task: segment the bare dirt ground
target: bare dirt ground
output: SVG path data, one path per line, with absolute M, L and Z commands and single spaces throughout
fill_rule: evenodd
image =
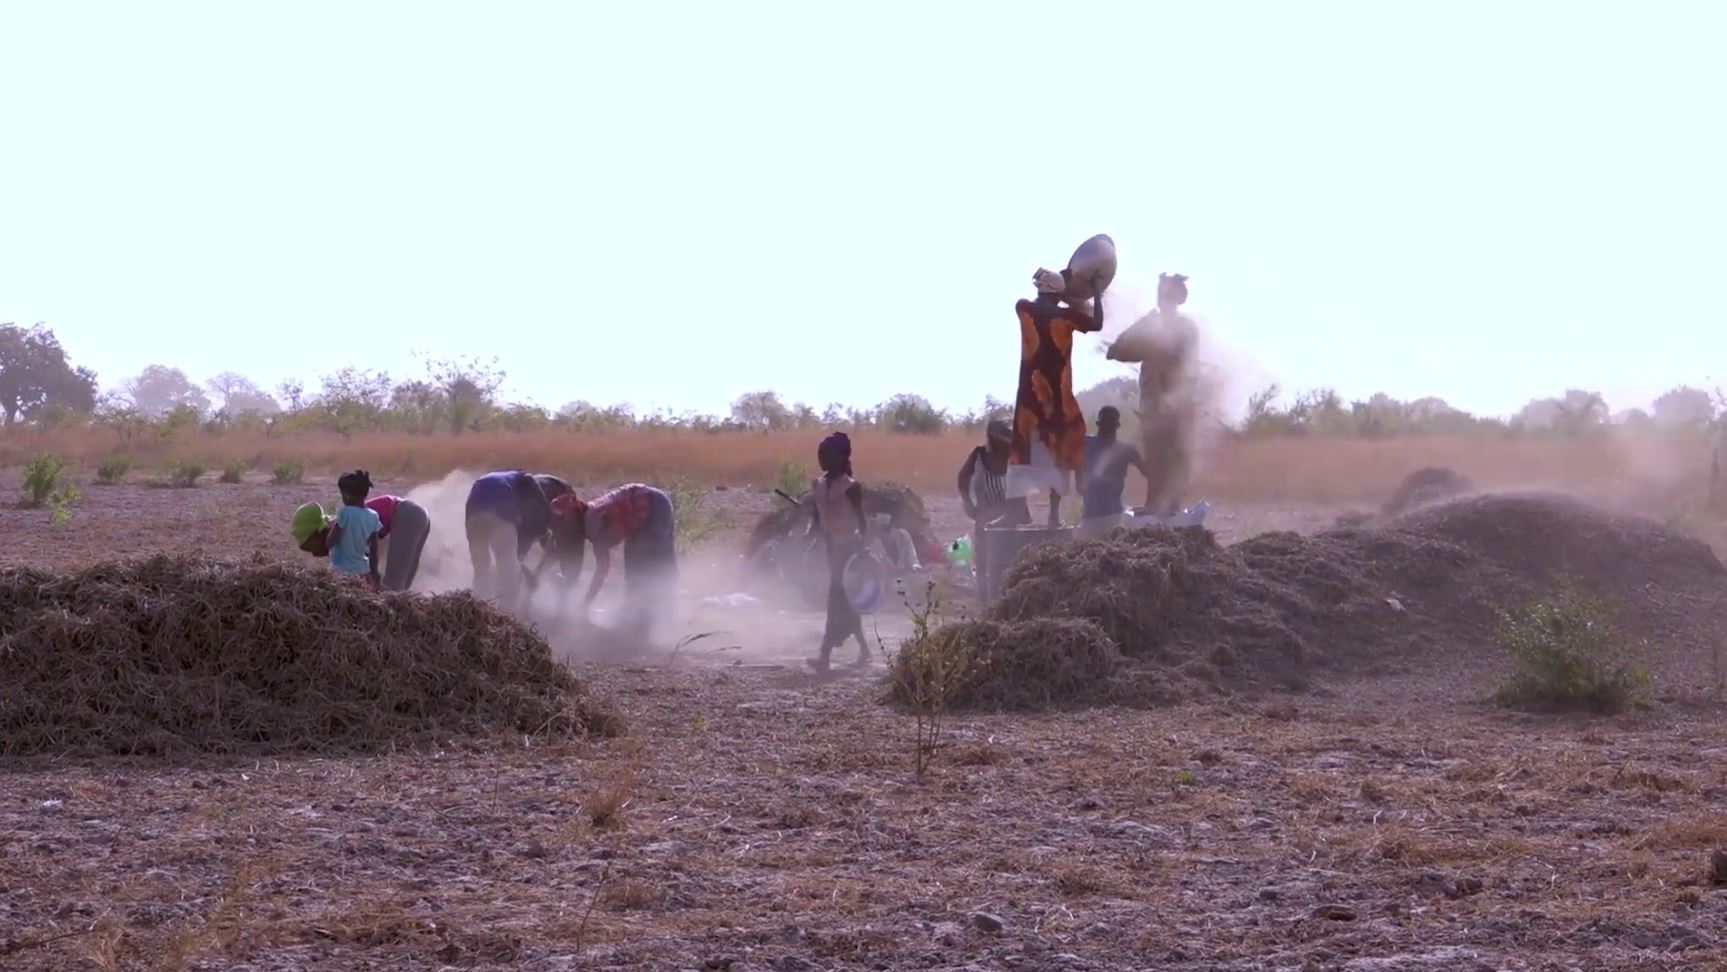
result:
M 757 618 L 708 607 L 690 625 L 730 623 L 735 632 L 630 666 L 577 664 L 578 673 L 614 696 L 631 727 L 622 740 L 550 746 L 503 739 L 381 757 L 160 764 L 19 762 L 0 767 L 0 968 L 13 969 L 1406 969 L 1726 969 L 1727 891 L 1709 882 L 1709 853 L 1727 843 L 1727 731 L 1718 702 L 1718 672 L 1665 672 L 1653 711 L 1614 719 L 1534 718 L 1481 704 L 1494 673 L 1460 669 L 1443 658 L 1380 677 L 1323 681 L 1319 690 L 1148 710 L 1098 709 L 1039 715 L 953 715 L 928 776 L 912 773 L 913 720 L 878 704 L 880 668 L 817 680 L 796 663 L 813 648 L 814 615 L 762 607 Z M 283 526 L 296 503 L 327 498 L 328 488 L 211 484 L 192 490 L 92 486 L 68 523 L 50 527 L 46 512 L 0 509 L 8 562 L 61 565 L 162 550 L 293 558 Z M 708 494 L 727 531 L 713 551 L 691 559 L 690 600 L 732 587 L 730 540 L 776 499 L 738 490 Z M 1336 508 L 1229 505 L 1213 514 L 1221 538 L 1330 524 Z M 964 531 L 955 502 L 930 498 L 940 536 Z

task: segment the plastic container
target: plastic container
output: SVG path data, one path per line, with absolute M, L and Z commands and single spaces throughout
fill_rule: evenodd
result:
M 952 541 L 947 548 L 947 558 L 951 564 L 958 566 L 970 566 L 973 560 L 973 554 L 971 537 L 967 535 Z
M 1116 275 L 1117 265 L 1116 249 L 1112 239 L 1107 234 L 1100 234 L 1087 240 L 1076 249 L 1069 262 L 1070 282 L 1064 296 L 1071 301 L 1084 301 L 1098 296 L 1107 290 Z M 1093 274 L 1099 272 L 1103 275 L 1100 286 L 1093 292 L 1091 281 Z
M 1170 516 L 1162 516 L 1148 513 L 1139 509 L 1129 510 L 1123 518 L 1123 525 L 1129 529 L 1159 526 L 1173 529 L 1202 526 L 1211 506 L 1208 500 L 1203 500 Z

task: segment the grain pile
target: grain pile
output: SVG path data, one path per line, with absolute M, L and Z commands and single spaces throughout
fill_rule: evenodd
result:
M 270 563 L 228 564 L 161 556 L 149 560 L 104 564 L 64 576 L 25 568 L 0 571 L 0 755 L 47 754 L 362 751 L 422 740 L 446 742 L 455 736 L 504 732 L 561 736 L 617 732 L 616 715 L 590 695 L 533 631 L 464 593 L 432 596 L 373 595 L 327 571 Z
M 1025 656 L 1050 619 L 1094 622 L 1125 661 L 1106 677 L 1117 680 L 1154 670 L 1179 692 L 1200 686 L 1303 688 L 1320 669 L 1343 674 L 1373 670 L 1412 653 L 1467 663 L 1487 652 L 1498 609 L 1546 593 L 1562 575 L 1621 602 L 1626 633 L 1654 641 L 1673 659 L 1694 658 L 1713 643 L 1713 624 L 1727 604 L 1727 571 L 1706 545 L 1644 518 L 1618 516 L 1561 495 L 1478 495 L 1423 509 L 1372 529 L 1338 529 L 1309 536 L 1274 532 L 1225 548 L 1200 529 L 1119 531 L 1109 538 L 1040 545 L 1027 550 L 1006 574 L 1003 594 L 985 613 L 986 626 L 965 631 L 980 658 Z M 1158 694 L 1078 685 L 1065 676 L 1046 686 L 976 685 L 966 698 L 974 704 L 1015 707 L 1033 700 L 1083 702 L 1105 697 L 1155 699 Z
M 1416 510 L 1460 497 L 1475 491 L 1475 484 L 1467 477 L 1447 467 L 1422 467 L 1406 476 L 1392 495 L 1377 511 L 1354 511 L 1337 517 L 1336 526 L 1340 528 L 1361 527 L 1377 524 Z

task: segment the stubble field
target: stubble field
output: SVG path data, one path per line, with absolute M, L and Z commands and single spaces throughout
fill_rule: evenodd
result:
M 1322 678 L 1308 692 L 1223 694 L 1159 708 L 951 715 L 930 773 L 913 774 L 913 720 L 881 704 L 880 667 L 818 679 L 800 668 L 820 631 L 816 614 L 763 609 L 746 616 L 699 600 L 732 589 L 742 531 L 779 501 L 763 490 L 782 457 L 752 440 L 733 444 L 725 473 L 717 450 L 679 469 L 663 443 L 613 444 L 578 473 L 572 455 L 534 452 L 510 463 L 497 441 L 418 471 L 527 464 L 597 484 L 678 475 L 728 488 L 702 494 L 717 535 L 689 559 L 689 631 L 730 628 L 724 635 L 624 664 L 571 663 L 592 687 L 613 697 L 629 728 L 620 739 L 554 743 L 515 736 L 348 758 L 15 760 L 0 768 L 0 967 L 11 969 L 1404 969 L 1715 968 L 1727 926 L 1727 891 L 1711 883 L 1710 853 L 1727 845 L 1727 743 L 1718 672 L 1705 652 L 1659 652 L 1650 709 L 1612 718 L 1517 715 L 1482 701 L 1504 670 L 1478 644 Z M 1454 465 L 1485 486 L 1557 485 L 1642 509 L 1707 535 L 1716 523 L 1697 504 L 1696 449 L 1628 445 L 1440 442 L 1257 443 L 1220 453 L 1201 492 L 1220 504 L 1212 524 L 1225 542 L 1273 529 L 1322 530 L 1353 505 L 1374 505 L 1417 465 Z M 40 510 L 0 509 L 8 564 L 63 566 L 158 552 L 295 558 L 282 529 L 293 506 L 332 490 L 254 482 L 183 489 L 93 485 L 61 526 Z M 965 443 L 936 439 L 881 453 L 888 474 L 922 488 L 940 537 L 965 529 L 946 483 Z M 332 447 L 318 462 L 389 468 Z M 886 611 L 878 623 L 890 642 L 906 625 Z M 859 472 L 871 476 L 870 438 L 861 439 Z

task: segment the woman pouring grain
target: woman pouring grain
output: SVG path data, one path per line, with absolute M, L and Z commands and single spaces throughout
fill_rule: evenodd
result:
M 1073 389 L 1072 362 L 1074 334 L 1100 331 L 1103 325 L 1101 296 L 1095 302 L 1095 315 L 1066 298 L 1072 272 L 1057 273 L 1041 268 L 1033 276 L 1036 300 L 1020 300 L 1016 305 L 1022 352 L 1005 489 L 1008 499 L 1024 500 L 1046 489 L 1050 497 L 1049 526 L 1059 526 L 1061 496 L 1072 492 L 1084 458 L 1085 421 Z M 1085 284 L 1097 295 L 1107 282 L 1101 272 L 1094 272 Z

